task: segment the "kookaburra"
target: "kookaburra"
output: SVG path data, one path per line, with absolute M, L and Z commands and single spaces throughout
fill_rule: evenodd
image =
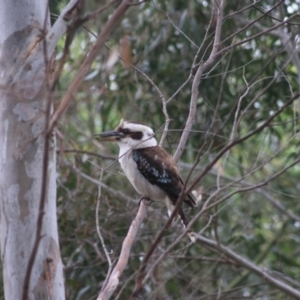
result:
M 114 131 L 104 132 L 94 136 L 102 141 L 116 141 L 120 149 L 118 160 L 126 176 L 137 192 L 146 198 L 153 200 L 163 201 L 167 207 L 169 216 L 171 215 L 183 188 L 184 184 L 180 176 L 176 165 L 173 159 L 162 147 L 158 146 L 153 130 L 149 127 L 139 123 L 122 120 Z M 184 226 L 187 227 L 188 221 L 183 212 L 182 208 L 180 207 L 178 214 Z M 191 207 L 195 207 L 195 202 L 189 193 L 183 201 Z M 187 232 L 193 242 L 195 239 L 192 232 Z

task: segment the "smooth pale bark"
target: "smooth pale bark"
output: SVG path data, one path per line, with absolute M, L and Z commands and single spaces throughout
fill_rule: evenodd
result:
M 29 258 L 32 250 L 37 228 L 37 220 L 39 213 L 39 206 L 41 195 L 44 149 L 44 129 L 46 117 L 46 106 L 45 63 L 42 38 L 44 29 L 48 30 L 50 25 L 48 16 L 46 0 L 26 0 L 10 1 L 0 0 L 0 149 L 0 226 L 1 256 L 3 267 L 3 276 L 5 295 L 5 299 L 22 299 L 24 280 Z M 55 136 L 50 139 L 47 183 L 43 223 L 39 246 L 32 270 L 28 295 L 28 299 L 65 299 L 63 267 L 60 255 L 56 211 L 56 175 Z M 47 22 L 43 21 L 47 15 Z

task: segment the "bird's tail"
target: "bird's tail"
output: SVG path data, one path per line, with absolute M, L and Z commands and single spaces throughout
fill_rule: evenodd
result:
M 185 228 L 187 228 L 189 222 L 188 221 L 181 207 L 178 211 L 178 214 L 182 223 Z M 193 232 L 189 230 L 187 231 L 189 232 L 187 232 L 193 244 L 194 242 L 195 244 L 196 238 Z
M 167 207 L 169 217 L 172 213 L 174 209 L 174 205 L 177 203 L 174 201 L 172 202 L 168 197 L 165 199 L 165 203 Z M 178 215 L 181 221 L 181 222 L 186 229 L 187 227 L 189 222 L 188 221 L 181 207 L 178 211 Z M 188 232 L 187 232 L 190 238 L 193 243 L 195 242 L 196 238 L 193 232 L 189 230 Z

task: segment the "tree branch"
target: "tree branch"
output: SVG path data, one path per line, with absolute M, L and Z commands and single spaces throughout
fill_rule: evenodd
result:
M 67 29 L 69 21 L 70 21 L 70 16 L 73 10 L 74 10 L 81 0 L 70 0 L 70 1 L 61 13 L 46 37 L 47 45 L 49 56 L 50 57 L 51 57 L 59 40 L 65 33 Z
M 163 237 L 165 231 L 171 224 L 183 202 L 184 201 L 186 195 L 185 188 L 185 186 L 179 197 L 177 200 L 176 205 L 175 205 L 171 215 L 170 215 L 168 220 L 160 231 L 151 245 L 143 259 L 142 263 L 138 271 L 137 278 L 136 276 L 136 281 L 132 297 L 133 299 L 138 296 L 142 288 L 143 280 L 144 276 L 145 278 L 145 273 L 147 265 L 149 261 L 157 246 Z M 188 228 L 189 230 L 190 226 L 189 224 L 186 229 L 180 238 L 187 233 L 188 233 Z
M 198 89 L 201 79 L 201 77 L 204 71 L 213 64 L 217 56 L 216 56 L 218 49 L 220 45 L 221 29 L 223 20 L 223 12 L 225 5 L 226 0 L 222 0 L 219 6 L 216 3 L 218 13 L 217 14 L 217 21 L 214 42 L 213 47 L 209 57 L 207 61 L 200 65 L 196 73 L 192 86 L 192 92 L 190 106 L 189 115 L 184 129 L 178 146 L 176 151 L 173 157 L 176 162 L 178 161 L 182 154 L 184 149 L 191 129 L 193 125 L 197 108 L 197 101 L 199 92 Z
M 99 222 L 99 217 L 100 203 L 102 190 L 101 189 L 102 186 L 99 183 L 98 190 L 98 194 L 97 201 L 96 205 L 95 218 L 97 233 L 99 238 L 104 252 L 110 269 L 112 268 L 112 262 L 109 253 L 105 244 L 104 239 L 101 232 Z M 99 182 L 102 182 L 103 174 L 103 169 L 101 169 L 100 178 L 99 177 Z
M 217 153 L 217 154 L 206 166 L 200 174 L 196 176 L 193 183 L 187 188 L 186 193 L 188 193 L 192 191 L 192 190 L 195 186 L 203 177 L 215 164 L 226 152 L 236 145 L 246 140 L 257 133 L 261 132 L 264 129 L 268 126 L 269 126 L 272 121 L 286 108 L 294 102 L 300 95 L 300 94 L 296 94 L 271 116 L 262 124 L 252 131 L 244 136 L 238 139 L 236 139 L 231 142 Z
M 300 291 L 294 288 L 278 279 L 273 276 L 271 271 L 265 267 L 260 267 L 248 259 L 240 255 L 229 248 L 221 244 L 216 241 L 209 239 L 201 235 L 195 234 L 197 240 L 202 244 L 204 244 L 214 248 L 219 251 L 226 255 L 242 266 L 256 274 L 264 280 L 268 281 L 272 285 L 286 294 L 287 294 L 300 300 Z
M 106 300 L 110 298 L 117 287 L 119 283 L 119 279 L 127 265 L 132 245 L 136 238 L 138 230 L 146 215 L 147 209 L 149 203 L 147 199 L 142 199 L 140 202 L 139 210 L 129 229 L 128 233 L 123 242 L 121 251 L 119 259 L 116 265 L 113 269 L 106 286 L 104 288 L 99 294 L 97 300 Z

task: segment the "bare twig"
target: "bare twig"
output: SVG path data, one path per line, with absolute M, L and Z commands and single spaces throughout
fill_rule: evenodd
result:
M 83 23 L 91 20 L 94 19 L 100 15 L 98 14 L 100 14 L 106 10 L 110 7 L 114 5 L 118 1 L 116 0 L 112 0 L 107 4 L 102 7 L 101 7 L 95 11 L 91 12 L 87 14 L 82 18 L 80 20 L 81 23 Z
M 150 268 L 145 276 L 145 279 L 144 277 L 143 282 L 144 284 L 149 277 L 150 277 L 153 272 L 155 268 L 165 257 L 182 239 L 188 230 L 191 225 L 188 225 L 188 228 L 181 233 L 176 239 L 175 241 L 168 246 L 166 250 L 164 250 L 156 260 L 152 263 Z M 198 234 L 202 234 L 210 225 L 213 218 L 211 215 L 207 223 L 201 230 Z
M 119 279 L 127 265 L 132 245 L 136 238 L 138 230 L 146 215 L 147 209 L 149 203 L 147 199 L 141 199 L 140 204 L 138 212 L 130 227 L 127 235 L 123 242 L 121 251 L 119 259 L 115 267 L 114 267 L 106 285 L 103 289 L 98 296 L 97 300 L 105 300 L 109 299 L 117 287 L 119 283 Z
M 202 172 L 195 178 L 193 183 L 189 186 L 186 192 L 189 193 L 195 186 L 203 177 L 215 164 L 224 154 L 234 146 L 248 139 L 252 136 L 259 132 L 260 132 L 265 128 L 270 125 L 270 124 L 281 112 L 295 101 L 299 96 L 299 94 L 297 94 L 288 101 L 279 109 L 262 124 L 255 129 L 250 132 L 246 135 L 238 139 L 236 139 L 229 143 L 229 144 L 219 151 L 212 161 L 208 163 Z
M 284 282 L 276 278 L 272 274 L 272 272 L 265 267 L 260 267 L 248 259 L 240 255 L 222 244 L 219 244 L 215 241 L 207 238 L 201 235 L 195 234 L 197 240 L 201 243 L 212 247 L 229 257 L 235 261 L 240 265 L 253 272 L 263 279 L 269 282 L 269 283 L 283 292 L 297 299 L 300 299 L 300 291 L 296 289 Z
M 212 200 L 212 199 L 218 191 L 208 198 L 204 205 L 203 205 L 202 209 L 199 214 L 199 216 L 204 212 L 209 210 L 212 208 L 228 199 L 234 195 L 239 193 L 243 193 L 248 191 L 255 190 L 262 187 L 267 185 L 270 182 L 284 173 L 289 169 L 291 168 L 300 162 L 300 157 L 298 157 L 295 161 L 284 168 L 269 178 L 254 185 L 247 187 L 241 188 L 230 193 L 220 199 L 209 205 L 208 205 L 210 200 Z
M 216 55 L 221 55 L 221 54 L 230 50 L 233 48 L 235 48 L 240 45 L 244 44 L 258 37 L 274 30 L 284 25 L 285 24 L 289 23 L 289 21 L 295 18 L 300 16 L 300 14 L 295 14 L 293 15 L 281 23 L 275 25 L 263 31 L 253 35 L 239 42 L 237 42 L 229 46 L 223 48 L 216 53 Z M 223 44 L 223 41 L 222 42 Z
M 99 214 L 101 195 L 101 189 L 102 185 L 100 184 L 99 183 L 98 190 L 98 195 L 97 199 L 95 216 L 96 226 L 98 236 L 101 242 L 102 247 L 106 257 L 108 264 L 110 270 L 112 266 L 112 264 L 109 252 L 106 247 L 103 236 L 102 235 L 100 230 L 99 219 Z M 100 174 L 99 182 L 102 182 L 103 173 L 103 169 L 101 169 Z
M 176 162 L 178 161 L 182 154 L 184 150 L 189 134 L 194 122 L 196 112 L 198 95 L 199 93 L 198 89 L 201 79 L 201 77 L 204 71 L 213 64 L 217 56 L 216 55 L 220 45 L 221 30 L 223 19 L 223 12 L 225 5 L 226 0 L 222 0 L 220 5 L 216 5 L 218 13 L 217 14 L 217 21 L 214 41 L 212 50 L 208 59 L 208 60 L 199 66 L 192 84 L 192 92 L 190 106 L 189 115 L 178 146 L 176 151 L 173 157 Z
M 162 102 L 163 108 L 162 108 L 165 118 L 166 121 L 165 121 L 163 133 L 159 143 L 160 147 L 162 145 L 166 137 L 168 132 L 169 124 L 171 122 L 171 118 L 170 120 L 167 109 L 167 105 L 168 101 L 165 98 L 162 92 L 150 77 L 145 73 L 134 65 L 130 63 L 130 67 L 134 69 L 135 71 L 139 73 L 147 79 L 157 92 Z M 118 58 L 124 62 L 125 60 L 123 57 L 118 55 Z M 108 50 L 112 51 L 111 48 L 106 45 L 105 45 Z M 93 33 L 89 31 L 90 33 L 94 35 Z
M 164 114 L 165 117 L 165 121 L 163 133 L 159 143 L 159 146 L 162 146 L 164 141 L 167 136 L 168 131 L 171 120 L 169 117 L 167 109 L 167 103 L 165 99 L 166 98 L 162 98 L 162 103 L 163 105 L 162 110 Z
M 300 216 L 297 215 L 290 210 L 285 207 L 280 201 L 275 199 L 270 193 L 270 192 L 266 190 L 263 188 L 258 188 L 254 190 L 257 193 L 264 196 L 277 210 L 292 219 L 292 220 L 300 222 Z M 253 186 L 253 183 L 249 183 L 251 182 L 245 180 L 248 175 L 248 174 L 239 179 L 231 176 L 222 174 L 221 176 L 225 179 L 230 181 L 231 183 L 232 181 L 232 185 L 239 183 L 243 186 Z M 219 172 L 214 170 L 210 170 L 209 174 L 215 176 L 219 176 Z M 192 168 L 192 164 L 180 163 L 190 169 Z M 276 155 L 278 154 L 277 152 Z M 227 187 L 226 185 L 225 188 Z
M 295 42 L 293 41 L 291 36 L 290 36 L 283 28 L 279 27 L 275 30 L 268 33 L 272 35 L 279 37 L 282 42 L 283 45 L 285 50 L 289 55 L 297 70 L 298 91 L 299 93 L 300 89 L 300 60 L 298 55 L 299 51 L 299 47 L 297 47 Z M 267 31 L 267 28 L 258 23 L 255 23 L 254 26 L 263 31 Z M 247 20 L 240 18 L 237 19 L 242 23 L 245 23 Z M 300 100 L 299 98 L 298 105 L 298 111 L 300 111 Z M 281 22 L 283 22 L 280 20 L 276 20 Z
M 123 15 L 127 10 L 132 2 L 132 0 L 123 0 L 119 6 L 112 15 L 107 22 L 103 28 L 95 44 L 90 51 L 81 66 L 78 72 L 61 102 L 59 106 L 52 116 L 49 127 L 49 131 L 52 131 L 54 127 L 58 121 L 67 109 L 72 99 L 74 93 L 86 75 L 99 52 L 105 44 L 106 41 L 110 33 L 118 21 Z
M 267 15 L 280 5 L 283 1 L 283 0 L 279 1 L 276 5 L 273 6 L 267 11 L 265 13 L 254 20 L 245 25 L 242 29 L 238 30 L 240 31 L 235 32 L 231 35 L 222 41 L 222 43 L 223 43 L 228 40 L 236 36 L 240 33 L 244 31 L 250 27 L 255 24 L 257 24 L 258 21 Z
M 197 51 L 192 64 L 188 78 L 184 81 L 184 82 L 167 101 L 163 98 L 162 97 L 163 107 L 163 112 L 165 116 L 166 121 L 164 126 L 164 130 L 159 144 L 161 147 L 167 135 L 169 127 L 169 124 L 171 120 L 169 117 L 167 110 L 167 104 L 174 99 L 174 98 L 187 84 L 191 79 L 193 74 L 194 69 L 196 66 L 197 59 L 200 52 L 203 46 L 208 34 L 209 29 L 211 26 L 212 19 L 213 17 L 213 13 L 212 15 L 209 24 L 206 30 L 205 35 L 201 44 Z M 171 23 L 172 24 L 177 28 L 173 23 L 169 17 L 168 14 L 167 16 Z M 188 38 L 181 30 L 180 32 L 187 38 Z
M 117 190 L 112 188 L 105 184 L 82 172 L 77 168 L 73 166 L 69 165 L 75 172 L 84 178 L 93 183 L 99 186 L 100 185 L 106 190 L 113 195 L 129 202 L 131 202 L 135 204 L 137 204 L 137 201 L 132 199 L 132 198 L 121 192 Z
M 107 154 L 97 153 L 89 151 L 82 150 L 70 149 L 63 149 L 63 152 L 66 153 L 83 154 L 84 154 L 97 157 L 97 158 L 113 160 L 115 161 L 117 158 L 116 156 Z M 57 153 L 61 152 L 59 151 L 61 150 L 57 150 Z
M 164 11 L 164 10 L 160 8 L 156 5 L 155 4 L 153 0 L 153 4 L 156 9 L 164 14 L 167 18 L 173 27 L 185 37 L 191 44 L 192 45 L 197 48 L 199 48 L 198 45 L 196 45 L 192 39 L 187 36 L 187 34 L 186 34 L 177 26 L 175 24 L 171 18 L 170 18 L 169 14 Z

